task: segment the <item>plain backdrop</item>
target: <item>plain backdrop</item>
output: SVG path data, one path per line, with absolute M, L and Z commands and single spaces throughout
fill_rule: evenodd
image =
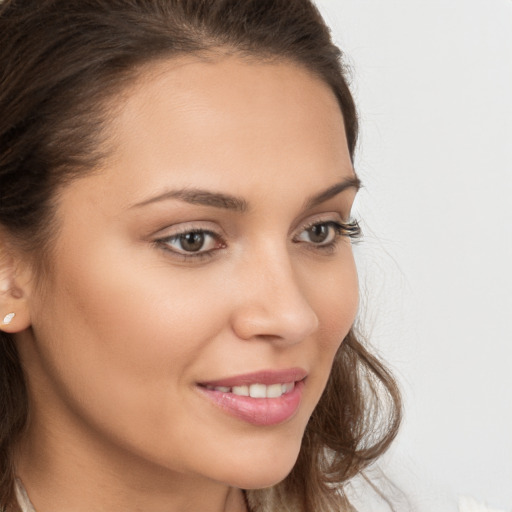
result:
M 385 471 L 408 496 L 411 509 L 418 512 L 457 511 L 457 496 L 469 495 L 498 509 L 512 511 L 512 0 L 318 0 L 317 4 L 324 15 L 351 68 L 352 86 L 360 112 L 362 133 L 355 167 L 365 186 L 357 201 L 356 215 L 361 217 L 366 236 L 356 249 L 361 274 L 362 320 L 374 344 L 394 369 L 405 395 L 405 421 L 397 442 L 383 463 Z

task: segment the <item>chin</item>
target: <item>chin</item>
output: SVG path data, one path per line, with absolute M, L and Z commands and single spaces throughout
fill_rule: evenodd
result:
M 239 459 L 231 468 L 230 474 L 226 481 L 232 486 L 249 490 L 256 489 L 260 489 L 274 486 L 284 480 L 292 470 L 297 460 L 300 448 L 300 443 L 293 447 L 284 445 L 280 448 L 269 451 L 261 451 L 253 457 L 244 457 L 243 461 Z

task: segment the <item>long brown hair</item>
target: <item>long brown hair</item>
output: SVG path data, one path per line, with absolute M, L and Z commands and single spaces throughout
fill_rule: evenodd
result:
M 144 65 L 159 59 L 219 50 L 235 53 L 243 57 L 291 61 L 306 68 L 330 86 L 337 98 L 343 115 L 350 153 L 353 159 L 358 133 L 356 109 L 348 86 L 341 51 L 332 43 L 328 29 L 311 0 L 4 0 L 0 8 L 0 226 L 13 241 L 40 261 L 50 248 L 56 225 L 52 221 L 57 189 L 76 176 L 94 170 L 102 158 L 108 112 L 116 97 Z M 307 426 L 298 460 L 289 476 L 273 488 L 247 492 L 250 507 L 255 511 L 324 512 L 351 508 L 342 485 L 370 464 L 385 451 L 396 434 L 400 420 L 400 395 L 393 377 L 351 330 L 337 353 L 327 387 Z M 21 364 L 13 337 L 0 332 L 0 510 L 6 510 L 14 500 L 14 470 L 12 451 L 27 422 L 29 405 Z

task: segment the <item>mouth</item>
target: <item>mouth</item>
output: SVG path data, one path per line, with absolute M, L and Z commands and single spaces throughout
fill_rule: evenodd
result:
M 278 398 L 285 394 L 289 393 L 295 388 L 295 382 L 289 382 L 287 383 L 279 383 L 268 385 L 257 383 L 249 385 L 243 385 L 230 387 L 205 385 L 206 389 L 223 393 L 231 393 L 238 396 L 244 396 L 254 398 Z
M 280 424 L 292 418 L 298 412 L 307 375 L 306 371 L 296 368 L 282 371 L 266 371 L 232 377 L 215 381 L 200 383 L 197 386 L 199 390 L 207 399 L 226 413 L 245 422 L 260 426 L 268 426 Z

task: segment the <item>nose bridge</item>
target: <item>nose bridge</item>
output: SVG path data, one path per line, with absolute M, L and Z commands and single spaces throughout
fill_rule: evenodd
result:
M 278 339 L 283 342 L 294 343 L 299 342 L 315 331 L 318 326 L 318 318 L 312 306 L 308 301 L 306 291 L 300 282 L 285 244 L 261 243 L 250 255 L 245 257 L 242 272 L 245 277 L 234 323 L 235 330 L 239 336 L 245 339 L 262 336 L 273 339 Z

